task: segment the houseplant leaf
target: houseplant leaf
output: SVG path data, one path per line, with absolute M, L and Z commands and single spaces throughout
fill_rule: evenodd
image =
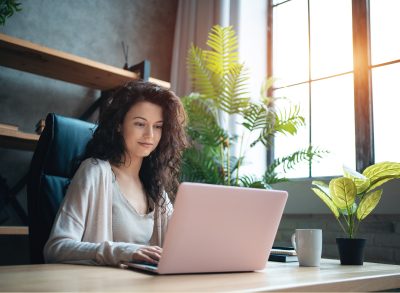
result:
M 340 216 L 338 209 L 335 205 L 330 197 L 324 192 L 320 189 L 316 188 L 311 188 L 314 192 L 328 207 L 332 212 L 336 218 L 339 218 L 339 214 Z
M 188 96 L 182 97 L 182 100 L 184 105 L 190 122 L 187 128 L 187 132 L 191 138 L 196 140 L 199 143 L 205 145 L 217 146 L 224 143 L 228 139 L 228 135 L 225 130 L 220 127 L 217 121 L 216 113 L 213 110 L 212 100 L 203 100 L 200 95 L 193 94 Z
M 295 105 L 289 105 L 287 109 L 283 109 L 268 107 L 267 108 L 265 124 L 261 133 L 258 138 L 251 143 L 251 146 L 253 146 L 259 142 L 266 146 L 270 145 L 273 138 L 278 132 L 284 135 L 296 135 L 299 128 L 305 125 L 305 119 L 299 114 L 300 108 Z
M 347 216 L 349 215 L 353 215 L 357 210 L 358 205 L 357 204 L 355 201 L 349 209 L 339 209 L 340 214 Z
M 333 201 L 336 206 L 340 209 L 350 209 L 353 204 L 355 200 L 356 194 L 356 187 L 354 183 L 351 179 L 344 177 L 339 177 L 341 178 L 332 179 L 329 184 L 330 193 Z
M 281 168 L 285 172 L 294 169 L 296 165 L 302 162 L 307 162 L 312 160 L 316 157 L 322 157 L 322 154 L 326 152 L 310 146 L 308 148 L 300 150 L 286 156 L 274 159 L 272 163 L 268 165 L 266 172 L 264 174 L 263 179 L 264 183 L 269 185 L 280 182 L 285 182 L 289 180 L 284 177 L 278 176 L 277 169 Z
M 345 166 L 343 166 L 344 175 L 347 179 L 348 178 L 352 179 L 356 186 L 357 192 L 357 194 L 360 194 L 367 190 L 370 185 L 370 181 L 369 178 L 368 178 L 362 174 L 361 174 L 356 171 L 349 168 Z
M 224 184 L 224 179 L 221 170 L 222 168 L 220 162 L 216 158 L 219 156 L 216 156 L 212 149 L 209 148 L 198 150 L 194 148 L 189 149 L 185 150 L 184 157 L 185 158 L 182 165 L 182 181 L 196 182 L 200 182 L 218 184 Z
M 243 121 L 242 125 L 251 132 L 256 129 L 263 129 L 265 126 L 267 122 L 267 113 L 268 111 L 266 107 L 262 104 L 251 103 L 243 112 Z
M 360 221 L 367 217 L 377 205 L 379 202 L 383 191 L 381 190 L 377 190 L 370 193 L 366 194 L 359 204 L 359 206 L 357 210 L 357 219 Z
M 325 182 L 321 181 L 320 181 L 314 180 L 316 181 L 312 181 L 312 185 L 314 185 L 320 189 L 322 191 L 330 198 L 331 198 L 330 191 L 329 192 L 329 187 Z
M 187 61 L 194 92 L 183 99 L 185 109 L 188 114 L 188 122 L 187 131 L 191 144 L 191 150 L 184 153 L 183 159 L 185 167 L 182 173 L 182 178 L 188 178 L 193 181 L 232 185 L 243 185 L 257 187 L 268 187 L 268 183 L 286 181 L 286 178 L 274 169 L 279 165 L 285 170 L 292 168 L 302 160 L 310 161 L 322 153 L 310 147 L 306 152 L 302 150 L 282 160 L 274 160 L 262 178 L 244 177 L 239 170 L 244 161 L 246 152 L 260 141 L 267 147 L 272 142 L 275 133 L 280 132 L 286 135 L 296 135 L 298 127 L 304 125 L 304 118 L 299 115 L 299 107 L 294 107 L 277 109 L 272 102 L 277 98 L 266 98 L 267 88 L 272 86 L 272 78 L 266 85 L 260 102 L 254 102 L 250 98 L 248 87 L 248 75 L 247 70 L 243 64 L 239 62 L 237 37 L 232 27 L 222 27 L 217 25 L 213 27 L 208 36 L 208 42 L 209 50 L 204 50 L 192 45 L 188 53 Z M 243 127 L 238 127 L 238 132 L 227 129 L 228 121 L 238 121 Z
M 287 135 L 287 134 L 294 135 L 296 134 L 299 127 L 304 126 L 305 124 L 305 119 L 300 114 L 300 107 L 297 105 L 290 105 L 288 109 L 286 108 L 281 110 L 281 109 L 276 110 L 277 112 L 275 123 L 274 127 L 277 132 Z
M 217 74 L 222 75 L 227 74 L 231 69 L 234 66 L 238 63 L 239 57 L 237 49 L 238 49 L 238 44 L 237 37 L 234 30 L 232 26 L 224 27 L 216 25 L 212 27 L 211 31 L 208 36 L 207 45 L 214 51 L 209 51 L 208 68 L 213 72 Z
M 400 163 L 394 162 L 381 162 L 368 167 L 364 170 L 363 175 L 370 179 L 371 184 L 367 191 L 370 191 L 390 180 L 396 178 L 400 178 Z
M 192 83 L 195 90 L 202 93 L 205 98 L 212 98 L 218 95 L 218 94 L 215 88 L 217 85 L 213 83 L 214 79 L 213 74 L 207 67 L 207 53 L 200 48 L 196 47 L 192 45 L 189 50 L 187 60 L 188 70 L 190 73 Z
M 248 77 L 247 73 L 244 68 L 243 64 L 236 64 L 229 70 L 228 74 L 223 77 L 225 85 L 223 90 L 220 95 L 220 109 L 229 114 L 234 114 L 241 113 L 243 109 L 247 108 L 250 100 L 249 95 L 247 88 L 246 82 L 248 81 Z
M 269 189 L 272 188 L 268 185 L 264 184 L 265 183 L 259 180 L 254 176 L 250 176 L 244 175 L 239 178 L 240 185 L 244 187 L 256 188 L 265 189 Z
M 368 189 L 366 190 L 367 192 L 371 191 L 387 182 L 393 179 L 394 179 L 398 177 L 387 177 L 389 178 L 384 178 L 375 182 L 374 184 L 370 185 Z

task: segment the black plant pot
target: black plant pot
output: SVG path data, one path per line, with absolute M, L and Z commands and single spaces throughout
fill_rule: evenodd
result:
M 338 246 L 340 261 L 342 265 L 363 265 L 364 253 L 364 248 L 366 243 L 366 239 L 339 238 L 336 238 L 336 242 Z

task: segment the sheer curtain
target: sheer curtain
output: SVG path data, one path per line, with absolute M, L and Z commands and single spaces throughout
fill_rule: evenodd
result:
M 171 88 L 180 96 L 190 93 L 191 87 L 188 76 L 186 64 L 187 53 L 192 43 L 197 46 L 206 49 L 206 44 L 208 33 L 212 26 L 218 24 L 225 26 L 232 25 L 236 28 L 238 16 L 237 5 L 234 4 L 240 0 L 179 0 L 176 24 L 171 73 Z
M 207 50 L 206 45 L 208 33 L 213 25 L 233 26 L 238 36 L 239 46 L 239 54 L 241 62 L 244 62 L 250 73 L 249 90 L 253 99 L 258 100 L 262 84 L 266 76 L 266 58 L 267 54 L 266 49 L 266 27 L 267 11 L 266 0 L 179 0 L 176 24 L 171 72 L 171 89 L 175 91 L 179 96 L 186 95 L 191 92 L 191 87 L 187 71 L 186 63 L 187 53 L 192 43 L 197 46 Z M 266 150 L 261 146 L 254 149 L 247 153 L 247 165 L 242 167 L 243 173 L 252 174 L 259 176 L 264 172 L 266 163 Z M 230 130 L 237 133 L 239 131 L 236 127 L 237 121 L 233 119 L 229 123 Z

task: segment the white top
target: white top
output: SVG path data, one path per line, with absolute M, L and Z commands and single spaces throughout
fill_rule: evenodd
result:
M 154 209 L 150 212 L 146 214 L 139 214 L 135 208 L 129 202 L 123 194 L 114 176 L 113 181 L 113 191 L 112 214 L 112 218 L 113 240 L 117 242 L 127 242 L 139 244 L 148 245 L 153 234 L 154 218 Z
M 109 162 L 96 159 L 88 159 L 82 162 L 72 180 L 56 217 L 49 239 L 44 248 L 44 257 L 46 262 L 51 263 L 59 262 L 98 265 L 117 265 L 122 261 L 131 261 L 131 255 L 142 245 L 132 243 L 114 242 L 113 238 L 112 219 L 113 175 Z M 149 244 L 162 246 L 169 217 L 174 209 L 166 194 L 164 194 L 166 211 L 164 214 L 156 204 L 154 213 L 154 227 L 152 236 Z

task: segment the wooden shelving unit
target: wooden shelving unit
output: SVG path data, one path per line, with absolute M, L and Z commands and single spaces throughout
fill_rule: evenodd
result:
M 104 64 L 84 58 L 46 47 L 0 33 L 0 65 L 11 68 L 47 77 L 72 83 L 99 90 L 108 90 L 119 86 L 128 81 L 135 80 L 139 77 L 133 72 Z M 169 87 L 170 83 L 150 77 L 150 81 L 164 86 Z
M 63 52 L 38 45 L 27 41 L 1 34 L 0 35 L 0 65 L 19 70 L 47 77 L 72 83 L 95 89 L 104 90 L 108 90 L 116 87 L 128 81 L 137 79 L 138 77 L 136 73 L 121 69 Z
M 39 138 L 39 135 L 31 133 L 27 133 L 16 130 L 5 128 L 0 125 L 0 146 L 7 148 L 15 149 L 24 150 L 34 151 Z
M 0 66 L 4 66 L 10 68 L 35 74 L 103 91 L 112 89 L 129 81 L 138 79 L 139 75 L 134 72 L 118 68 L 97 62 L 84 58 L 46 47 L 0 33 Z M 34 151 L 39 135 L 17 131 L 10 131 L 0 128 L 0 146 L 10 148 Z M 170 83 L 160 80 L 154 78 L 150 78 L 151 81 L 165 87 L 170 88 Z
M 28 235 L 29 233 L 29 228 L 26 226 L 0 226 L 0 235 Z

